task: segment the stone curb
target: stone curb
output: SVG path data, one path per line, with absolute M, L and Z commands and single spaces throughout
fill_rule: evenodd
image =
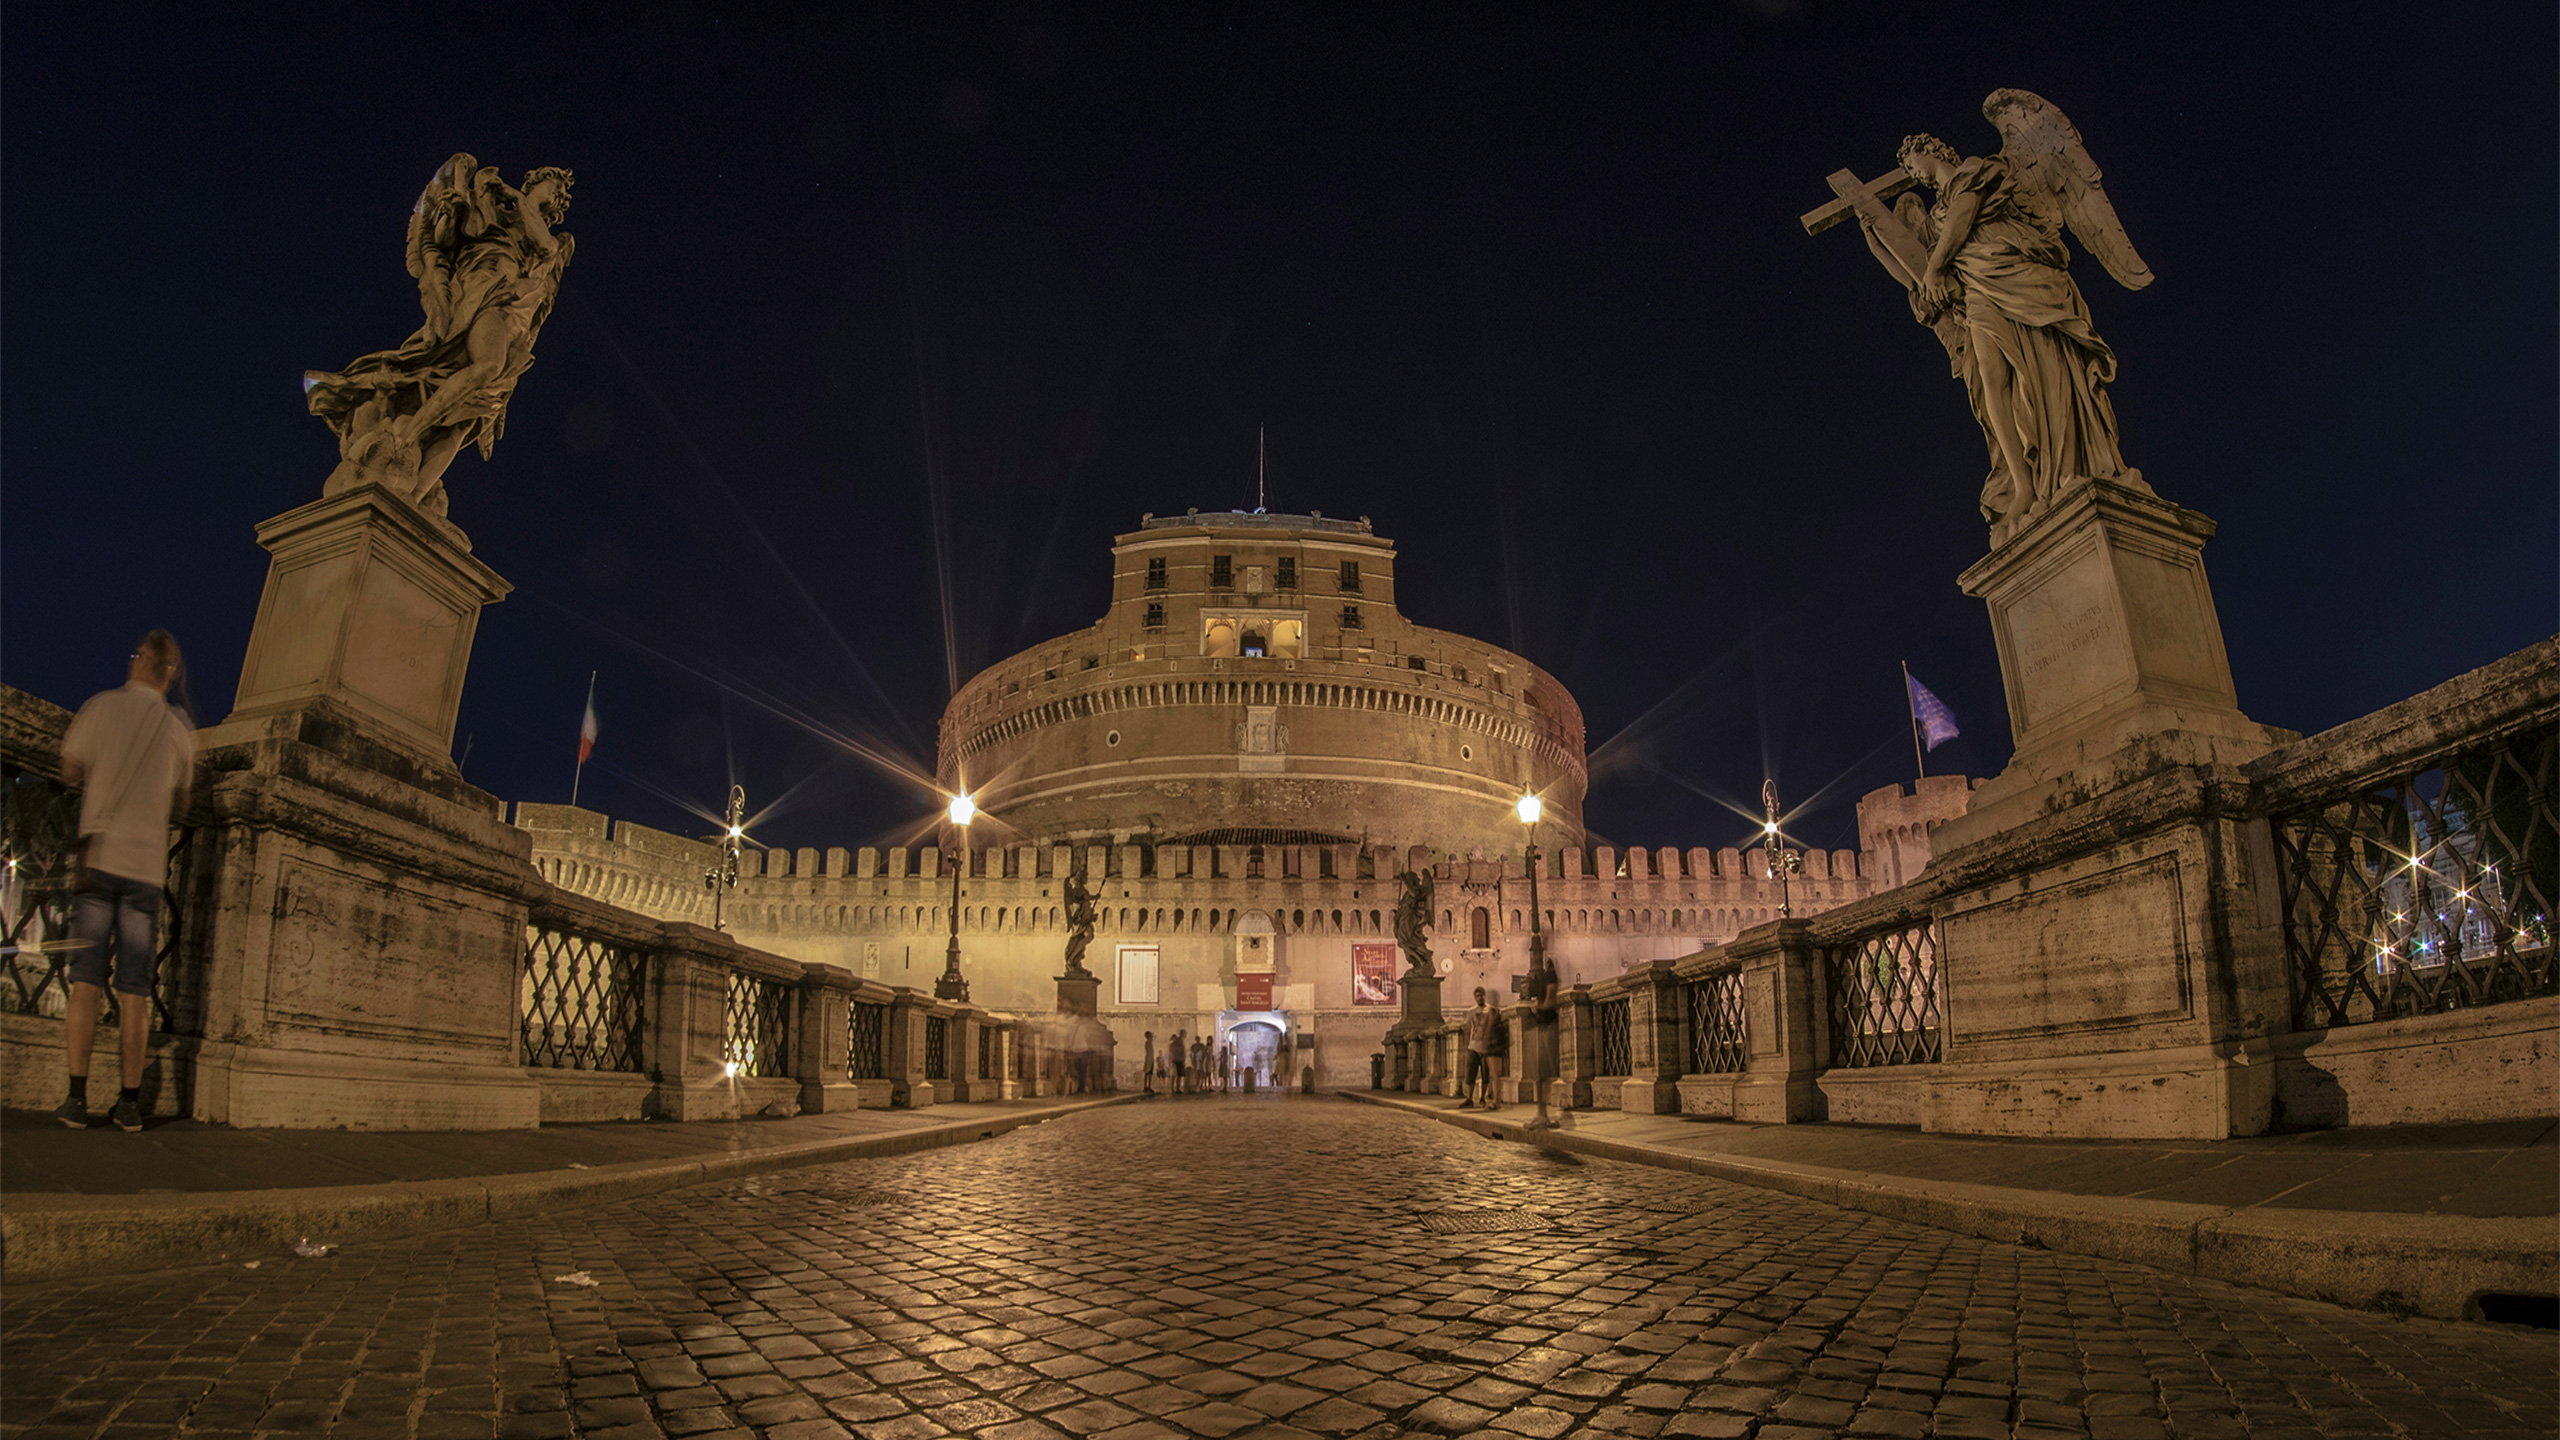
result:
M 994 1137 L 1015 1128 L 1144 1097 L 1129 1094 L 877 1135 L 837 1138 L 671 1160 L 630 1161 L 584 1169 L 305 1189 L 100 1196 L 13 1193 L 0 1210 L 0 1278 L 11 1284 L 201 1264 L 281 1254 L 306 1236 L 328 1244 L 390 1238 L 524 1216 L 553 1214 L 566 1207 L 630 1199 L 707 1182 L 843 1160 L 898 1155 Z
M 2545 1296 L 2560 1293 L 2560 1224 L 2549 1217 L 2484 1217 L 2231 1207 L 1906 1178 L 1775 1161 L 1687 1153 L 1551 1130 L 1527 1138 L 1518 1123 L 1453 1112 L 1385 1095 L 1346 1090 L 1345 1097 L 1472 1130 L 1497 1140 L 1517 1140 L 1572 1153 L 1694 1173 L 2004 1243 L 2121 1261 L 2369 1310 L 2453 1320 L 2477 1320 L 2472 1301 L 2484 1291 Z

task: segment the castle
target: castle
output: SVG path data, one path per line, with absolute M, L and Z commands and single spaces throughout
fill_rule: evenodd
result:
M 977 1004 L 1030 1015 L 1052 1011 L 1064 962 L 1066 877 L 1083 873 L 1098 911 L 1090 965 L 1125 1083 L 1134 1082 L 1142 1034 L 1229 1037 L 1266 1076 L 1312 1067 L 1323 1086 L 1367 1084 L 1369 1057 L 1399 1017 L 1394 916 L 1406 871 L 1433 877 L 1435 962 L 1453 1006 L 1527 968 L 1532 886 L 1517 799 L 1539 795 L 1537 903 L 1547 949 L 1566 985 L 1609 977 L 1630 964 L 1691 954 L 1781 914 L 1812 915 L 1906 881 L 1927 864 L 1929 828 L 1964 811 L 1970 790 L 1960 776 L 1877 790 L 1859 804 L 1861 851 L 1803 850 L 1797 874 L 1773 878 L 1763 850 L 1594 846 L 1582 827 L 1585 734 L 1578 705 L 1557 679 L 1518 654 L 1406 620 L 1396 607 L 1395 548 L 1363 518 L 1199 511 L 1150 517 L 1114 542 L 1111 606 L 1097 623 L 992 665 L 960 688 L 941 717 L 937 781 L 980 807 L 972 826 L 945 826 L 940 846 L 750 852 L 720 916 L 744 943 L 921 990 L 941 973 L 955 887 L 963 967 Z M 710 922 L 712 845 L 565 806 L 519 803 L 514 811 L 546 879 L 657 919 Z

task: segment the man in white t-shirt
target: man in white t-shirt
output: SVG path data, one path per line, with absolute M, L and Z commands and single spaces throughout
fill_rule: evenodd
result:
M 1467 1012 L 1464 1022 L 1465 1072 L 1462 1082 L 1460 1109 L 1492 1108 L 1493 1095 L 1488 1072 L 1487 1060 L 1493 1016 L 1487 1004 L 1487 990 L 1479 985 L 1474 991 L 1474 1007 Z
M 83 789 L 79 832 L 84 849 L 72 923 L 66 1044 L 70 1094 L 54 1116 L 72 1129 L 90 1125 L 87 1082 L 100 1009 L 110 974 L 118 997 L 122 1091 L 110 1115 L 120 1129 L 137 1132 L 143 1126 L 139 1097 L 150 1024 L 158 923 L 166 872 L 170 821 L 189 793 L 197 745 L 192 724 L 167 698 L 173 682 L 183 688 L 182 654 L 170 633 L 154 629 L 131 654 L 126 685 L 90 698 L 69 725 L 62 743 L 63 779 Z

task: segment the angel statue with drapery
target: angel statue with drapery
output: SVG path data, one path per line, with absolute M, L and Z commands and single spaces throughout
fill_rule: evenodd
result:
M 2065 228 L 2125 287 L 2140 290 L 2154 277 L 2129 242 L 2079 134 L 2062 112 L 2031 92 L 2005 88 L 1988 96 L 1983 112 L 2004 139 L 1997 156 L 1966 158 L 1933 135 L 1910 135 L 1899 148 L 1900 169 L 1869 186 L 1845 170 L 1830 178 L 1841 199 L 1803 217 L 1809 232 L 1855 215 L 1879 263 L 1906 288 L 1915 317 L 1939 334 L 1983 431 L 1991 467 L 1979 503 L 1997 544 L 2042 510 L 2064 489 L 2083 478 L 2113 480 L 2144 488 L 2139 472 L 2125 466 L 2107 386 L 2116 376 L 2116 356 L 2095 331 L 2060 236 Z M 1882 202 L 1916 183 L 1935 193 L 1932 206 L 1906 194 L 1890 212 Z
M 534 342 L 553 305 L 575 241 L 557 229 L 568 210 L 572 172 L 555 166 L 534 169 L 514 188 L 468 153 L 457 153 L 435 172 L 413 210 L 407 234 L 407 267 L 418 283 L 425 324 L 397 349 L 362 356 L 340 372 L 305 372 L 307 405 L 340 439 L 341 462 L 324 486 L 324 494 L 378 482 L 431 515 L 447 509 L 442 475 L 462 446 L 476 442 L 484 460 L 492 456 L 515 384 L 532 362 Z
M 1083 961 L 1096 927 L 1097 911 L 1092 892 L 1081 870 L 1073 870 L 1067 876 L 1064 889 L 1064 916 L 1068 931 L 1065 953 L 1066 971 L 1072 977 L 1092 974 Z
M 1393 921 L 1395 937 L 1408 963 L 1407 978 L 1437 974 L 1426 931 L 1431 924 L 1436 885 L 1433 874 L 1427 870 L 1409 871 L 1400 876 L 1401 895 L 1395 908 Z

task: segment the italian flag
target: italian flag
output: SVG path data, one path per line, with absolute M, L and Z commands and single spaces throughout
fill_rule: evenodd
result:
M 578 764 L 583 765 L 590 758 L 598 733 L 598 723 L 593 694 L 593 678 L 580 730 L 578 746 Z

